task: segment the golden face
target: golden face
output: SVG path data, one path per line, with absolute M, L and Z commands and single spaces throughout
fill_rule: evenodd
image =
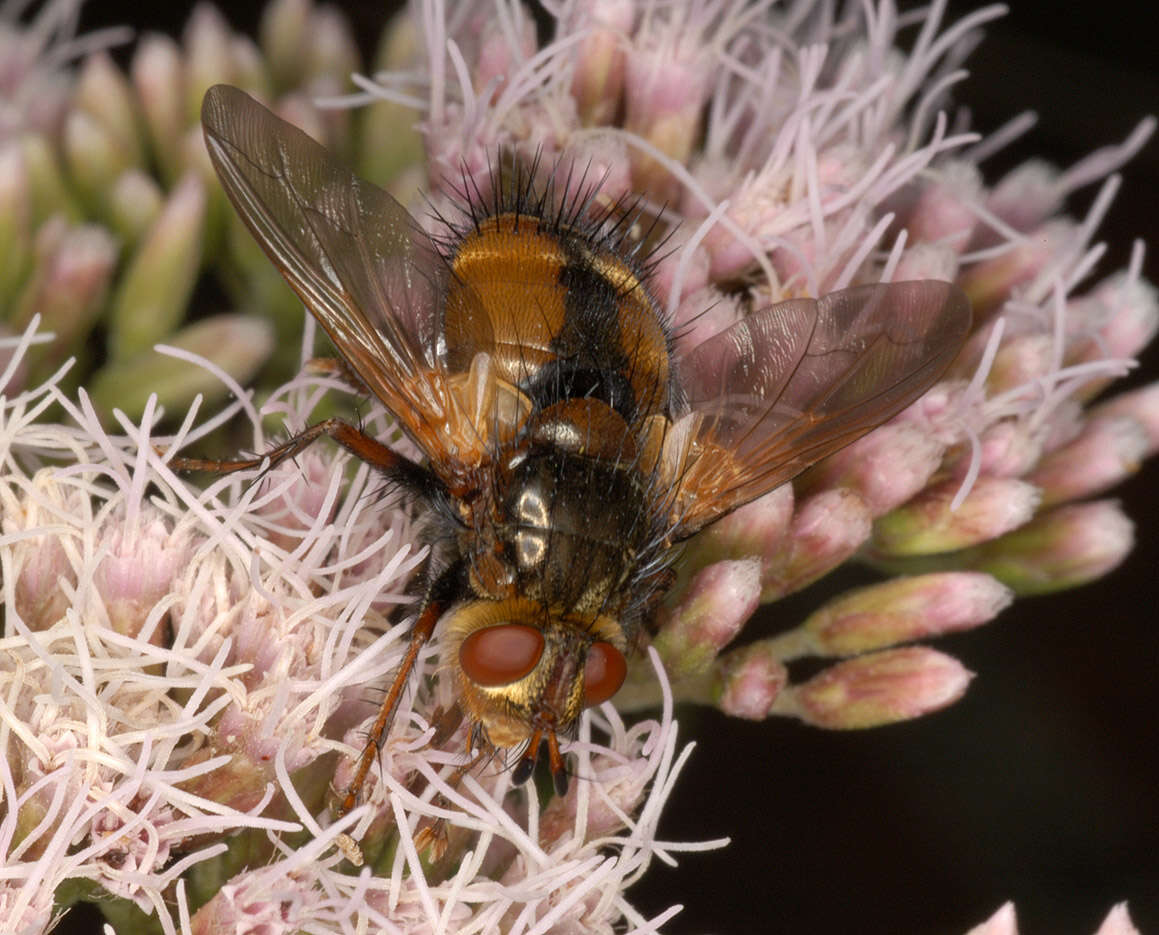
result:
M 502 748 L 527 744 L 538 750 L 540 739 L 554 749 L 556 735 L 569 736 L 584 709 L 608 701 L 618 690 L 626 675 L 625 645 L 619 624 L 610 618 L 598 618 L 590 627 L 577 620 L 553 617 L 538 603 L 520 597 L 501 601 L 471 600 L 444 616 L 442 642 L 442 664 L 455 675 L 460 701 L 474 724 L 479 725 L 489 743 Z
M 183 467 L 227 471 L 278 463 L 325 434 L 379 470 L 429 517 L 430 561 L 406 655 L 383 704 L 340 810 L 350 810 L 388 733 L 405 684 L 425 642 L 441 629 L 442 657 L 475 737 L 501 748 L 525 745 L 514 779 L 527 779 L 543 745 L 559 792 L 567 785 L 559 739 L 571 735 L 583 708 L 612 698 L 625 677 L 626 655 L 644 641 L 678 543 L 892 417 L 924 392 L 952 361 L 969 331 L 969 304 L 959 289 L 945 282 L 876 283 L 761 308 L 692 349 L 676 352 L 670 327 L 648 292 L 649 261 L 631 233 L 636 219 L 619 207 L 598 208 L 595 187 L 557 199 L 554 185 L 573 181 L 568 170 L 537 178 L 538 164 L 496 170 L 487 193 L 463 198 L 469 220 L 435 243 L 392 197 L 353 175 L 310 139 L 237 89 L 217 85 L 206 94 L 201 115 L 211 160 L 241 218 L 329 336 L 340 358 L 325 365 L 363 387 L 388 409 L 424 457 L 412 461 L 349 424 L 335 418 L 310 427 L 258 459 L 177 462 Z

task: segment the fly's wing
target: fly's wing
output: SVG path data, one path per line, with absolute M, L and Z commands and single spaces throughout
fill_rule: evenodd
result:
M 916 281 L 851 288 L 814 299 L 789 300 L 753 313 L 680 357 L 676 364 L 692 410 L 674 424 L 665 443 L 665 461 L 673 483 L 673 538 L 683 539 L 729 511 L 785 483 L 812 464 L 847 445 L 907 407 L 933 384 L 956 356 L 970 329 L 970 306 L 962 290 L 947 282 Z
M 206 92 L 201 113 L 205 139 L 214 166 L 232 203 L 253 235 L 321 325 L 364 385 L 388 408 L 434 464 L 450 458 L 471 461 L 470 446 L 483 444 L 481 438 L 454 438 L 454 402 L 440 352 L 442 306 L 452 275 L 446 260 L 405 209 L 387 193 L 354 175 L 302 131 L 282 120 L 239 89 L 219 84 Z

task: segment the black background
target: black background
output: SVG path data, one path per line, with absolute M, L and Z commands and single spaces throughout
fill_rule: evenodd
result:
M 1126 899 L 1141 931 L 1159 933 L 1159 751 L 1156 614 L 1159 549 L 1151 522 L 1158 521 L 1154 464 L 1117 490 L 1137 524 L 1138 545 L 1126 565 L 1099 583 L 1060 596 L 1020 600 L 989 627 L 936 643 L 978 674 L 965 699 L 947 711 L 909 724 L 863 733 L 825 733 L 786 722 L 744 723 L 710 712 L 681 710 L 682 735 L 699 744 L 660 823 L 662 839 L 695 840 L 730 835 L 734 843 L 722 852 L 684 855 L 675 871 L 657 864 L 630 895 L 640 910 L 653 914 L 678 901 L 686 907 L 665 932 L 757 932 L 962 933 L 1010 899 L 1016 903 L 1023 933 L 1093 933 L 1113 903 Z M 956 92 L 982 130 L 994 129 L 1025 108 L 1037 110 L 1041 121 L 1028 136 L 984 165 L 988 180 L 1033 155 L 1067 166 L 1096 147 L 1121 141 L 1142 116 L 1159 108 L 1154 28 L 1130 17 L 1126 3 L 1063 4 L 1015 1 L 1011 14 L 987 28 L 987 39 L 967 63 L 973 76 Z M 1159 143 L 1154 140 L 1125 170 L 1125 185 L 1100 235 L 1111 247 L 1098 275 L 1124 267 L 1134 237 L 1159 250 Z M 92 1 L 85 9 L 84 26 L 124 24 L 178 34 L 191 6 Z M 765 629 L 790 625 L 834 588 L 830 581 L 774 608 Z M 386 6 L 344 2 L 362 38 L 378 36 Z M 260 6 L 248 2 L 224 7 L 234 26 L 253 33 Z M 1126 386 L 1140 386 L 1159 371 L 1159 355 L 1153 347 Z M 100 931 L 95 917 L 78 913 L 66 921 L 64 931 Z M 1093 188 L 1072 199 L 1072 212 L 1086 210 Z M 1151 282 L 1159 278 L 1154 252 L 1144 263 Z M 951 20 L 975 7 L 951 3 Z

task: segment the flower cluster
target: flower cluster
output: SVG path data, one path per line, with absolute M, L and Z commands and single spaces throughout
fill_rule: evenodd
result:
M 225 387 L 200 367 L 158 355 L 153 346 L 160 342 L 210 356 L 240 382 L 247 383 L 262 369 L 271 377 L 288 376 L 296 365 L 302 318 L 299 304 L 228 211 L 204 149 L 197 117 L 205 89 L 217 82 L 239 83 L 280 98 L 287 109 L 314 118 L 314 131 L 339 149 L 351 146 L 349 119 L 324 120 L 310 102 L 313 96 L 335 92 L 361 64 L 348 25 L 335 12 L 287 2 L 269 8 L 260 45 L 231 31 L 220 12 L 207 4 L 196 9 L 180 42 L 155 33 L 138 39 L 126 73 L 109 53 L 134 37 L 128 28 L 74 36 L 81 0 L 56 0 L 25 25 L 0 17 L 0 314 L 4 334 L 20 333 L 36 314 L 53 340 L 32 347 L 25 361 L 26 386 L 47 378 L 65 359 L 75 360 L 67 386 L 86 385 L 105 425 L 111 425 L 114 407 L 139 418 L 151 393 L 174 412 L 187 408 L 196 396 L 222 401 Z M 209 267 L 234 301 L 232 310 L 189 321 L 190 303 L 198 278 Z
M 140 425 L 121 417 L 122 435 L 107 435 L 87 395 L 73 403 L 55 379 L 3 400 L 0 566 L 7 626 L 0 644 L 0 744 L 4 752 L 0 843 L 6 858 L 0 905 L 7 932 L 46 932 L 61 904 L 98 897 L 107 916 L 130 930 L 213 932 L 227 925 L 327 923 L 326 931 L 354 931 L 368 923 L 423 932 L 471 920 L 478 930 L 525 931 L 561 918 L 599 930 L 625 918 L 643 924 L 622 893 L 652 860 L 687 846 L 656 841 L 656 821 L 681 764 L 669 697 L 660 718 L 626 726 L 609 705 L 574 745 L 580 777 L 571 795 L 541 805 L 535 791 L 512 791 L 510 772 L 495 765 L 461 776 L 466 737 L 460 725 L 437 750 L 431 740 L 454 703 L 445 681 L 407 706 L 366 807 L 339 823 L 318 823 L 344 774 L 334 768 L 360 752 L 371 694 L 400 662 L 406 627 L 385 625 L 386 614 L 408 601 L 406 583 L 426 554 L 412 547 L 408 516 L 381 504 L 368 468 L 346 472 L 346 455 L 318 452 L 256 484 L 233 478 L 197 492 L 174 475 L 154 448 L 151 403 Z M 293 420 L 315 406 L 320 389 L 290 385 L 267 404 Z M 19 362 L 36 340 L 32 330 L 7 344 Z M 40 424 L 37 417 L 52 404 L 62 408 L 68 424 Z M 213 419 L 174 443 L 194 442 L 215 425 Z
M 563 161 L 598 179 L 608 204 L 631 197 L 668 235 L 651 284 L 682 342 L 714 334 L 750 306 L 886 280 L 955 280 L 971 298 L 975 334 L 943 381 L 899 418 L 703 533 L 689 548 L 654 640 L 682 698 L 712 702 L 728 713 L 755 719 L 783 713 L 823 727 L 858 728 L 916 716 L 960 698 L 970 677 L 957 662 L 934 649 L 899 645 L 993 620 L 1014 596 L 1076 587 L 1113 569 L 1131 549 L 1132 525 L 1114 501 L 1089 499 L 1116 484 L 1159 446 L 1154 387 L 1089 407 L 1085 404 L 1128 368 L 1159 325 L 1159 298 L 1141 276 L 1142 244 L 1127 269 L 1078 292 L 1104 250 L 1091 239 L 1120 182 L 1112 173 L 1149 138 L 1155 121 L 1144 120 L 1129 139 L 1063 171 L 1031 162 L 988 188 L 978 164 L 1028 125 L 1022 117 L 988 140 L 954 125 L 946 111 L 962 58 L 1000 8 L 986 7 L 941 30 L 944 4 L 933 4 L 907 54 L 899 52 L 901 23 L 890 3 L 834 21 L 828 7 L 806 5 L 781 15 L 761 4 L 709 3 L 645 9 L 627 0 L 570 7 L 557 14 L 555 40 L 539 48 L 535 24 L 522 7 L 479 1 L 448 9 L 426 3 L 424 17 L 396 23 L 395 60 L 357 99 L 421 108 L 430 195 L 441 215 L 453 217 L 464 191 L 487 197 L 494 153 L 510 151 L 549 166 Z M 790 632 L 723 653 L 758 604 L 791 594 L 854 557 L 899 576 L 832 600 Z M 1076 221 L 1058 214 L 1069 191 L 1106 178 L 1086 218 Z M 803 656 L 842 658 L 808 683 L 794 684 L 785 663 Z M 646 684 L 636 683 L 627 704 L 655 701 Z
M 386 32 L 377 76 L 361 80 L 363 113 L 315 106 L 360 64 L 341 18 L 304 0 L 275 0 L 255 45 L 201 6 L 181 41 L 141 38 L 125 76 L 101 50 L 120 34 L 73 38 L 74 4 L 48 3 L 34 24 L 0 24 L 0 450 L 0 750 L 0 920 L 20 934 L 46 931 L 63 907 L 91 900 L 123 931 L 210 932 L 229 926 L 277 931 L 655 931 L 666 917 L 642 919 L 624 891 L 653 861 L 696 846 L 657 840 L 658 815 L 687 753 L 677 750 L 673 697 L 754 719 L 782 714 L 825 728 L 862 728 L 918 716 L 959 699 L 971 676 L 953 657 L 914 642 L 989 622 L 1016 596 L 1077 586 L 1110 571 L 1131 549 L 1131 524 L 1114 501 L 1096 499 L 1159 447 L 1159 391 L 1153 386 L 1093 404 L 1159 327 L 1157 293 L 1141 276 L 1141 245 L 1126 270 L 1087 286 L 1100 252 L 1093 233 L 1119 183 L 1113 174 L 1149 137 L 1154 122 L 1063 172 L 1035 162 L 987 184 L 979 163 L 1027 125 L 1022 119 L 984 140 L 946 112 L 962 60 L 994 6 L 943 26 L 944 3 L 933 3 L 907 44 L 893 3 L 852 5 L 836 19 L 832 3 L 563 3 L 541 24 L 512 0 L 421 1 Z M 214 182 L 194 119 L 204 88 L 222 80 L 256 92 L 410 205 L 419 189 L 451 219 L 465 192 L 486 193 L 496 153 L 583 167 L 609 205 L 629 197 L 667 239 L 650 285 L 682 341 L 720 329 L 751 306 L 891 279 L 952 279 L 973 302 L 975 332 L 943 381 L 894 421 L 702 533 L 685 551 L 647 659 L 639 659 L 618 699 L 588 717 L 572 752 L 579 777 L 565 797 L 513 787 L 501 762 L 462 771 L 466 732 L 431 645 L 358 810 L 330 821 L 380 690 L 404 652 L 409 585 L 426 555 L 404 506 L 385 501 L 370 470 L 322 444 L 265 476 L 214 478 L 203 491 L 173 474 L 164 451 L 195 451 L 240 422 L 254 451 L 268 448 L 267 424 L 300 429 L 347 387 L 320 373 L 277 384 L 313 345 L 296 302 L 231 214 Z M 833 597 L 786 633 L 728 650 L 757 606 L 797 591 L 852 559 L 887 572 L 880 583 Z M 239 310 L 190 324 L 186 308 L 199 275 L 212 269 Z M 1106 179 L 1083 220 L 1062 214 L 1070 191 Z M 259 409 L 244 385 L 264 364 L 269 392 Z M 386 413 L 371 410 L 366 430 L 400 443 Z M 199 422 L 196 394 L 236 402 Z M 976 932 L 1014 932 L 1013 909 L 1005 908 Z M 789 664 L 805 656 L 832 661 L 799 681 Z M 107 361 L 86 353 L 94 328 L 107 335 Z M 615 711 L 659 709 L 659 716 L 626 725 Z M 1099 932 L 1134 931 L 1120 907 Z

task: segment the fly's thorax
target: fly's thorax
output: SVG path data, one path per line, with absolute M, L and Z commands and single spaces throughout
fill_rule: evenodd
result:
M 522 743 L 538 731 L 567 735 L 573 730 L 584 708 L 611 698 L 624 679 L 626 642 L 618 621 L 606 616 L 587 619 L 555 611 L 526 597 L 503 600 L 470 600 L 454 607 L 444 619 L 442 664 L 454 673 L 465 710 L 474 723 L 481 725 L 492 745 L 507 747 Z
M 556 449 L 533 449 L 512 465 L 502 502 L 503 521 L 496 531 L 501 552 L 513 571 L 519 594 L 587 616 L 618 611 L 650 540 L 649 504 L 642 478 L 614 461 L 578 456 Z

